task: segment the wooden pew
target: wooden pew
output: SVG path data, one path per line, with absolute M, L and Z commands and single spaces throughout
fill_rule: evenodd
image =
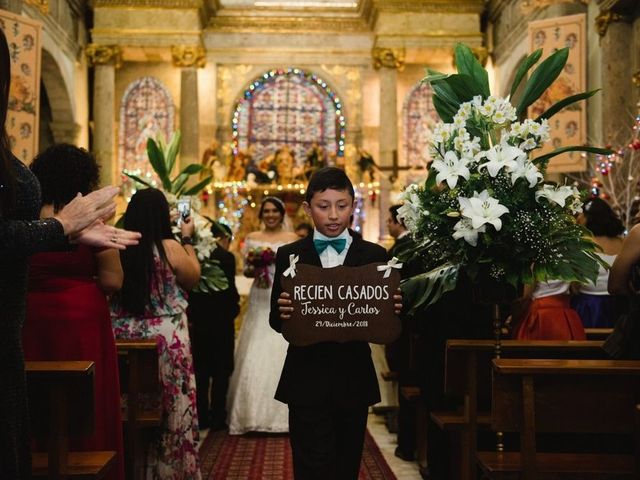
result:
M 478 452 L 479 464 L 486 478 L 497 480 L 593 479 L 640 479 L 640 374 L 640 361 L 590 360 L 540 360 L 501 359 L 493 361 L 493 385 L 492 428 L 497 431 L 520 432 L 521 452 Z M 596 453 L 541 453 L 536 449 L 536 433 L 630 434 L 634 436 L 635 448 L 627 454 Z
M 95 426 L 95 400 L 94 381 L 95 367 L 92 361 L 35 361 L 25 363 L 30 413 L 31 431 L 33 435 L 47 445 L 47 453 L 33 452 L 32 457 L 32 476 L 59 479 L 70 477 L 86 479 L 103 479 L 116 461 L 116 451 L 69 452 L 69 436 L 88 436 L 93 433 Z
M 158 408 L 150 410 L 145 408 L 144 396 L 155 395 L 160 399 L 161 391 L 158 368 L 157 339 L 136 339 L 134 340 L 116 340 L 116 346 L 118 351 L 121 392 L 127 395 L 127 407 L 123 414 L 123 421 L 125 456 L 125 466 L 128 479 L 134 480 L 141 477 L 146 464 L 146 448 L 151 436 L 160 425 L 162 418 L 160 400 L 158 400 Z
M 585 328 L 585 332 L 587 340 L 602 340 L 602 341 L 606 340 L 613 330 L 612 328 Z
M 443 430 L 458 434 L 460 441 L 460 479 L 465 480 L 475 479 L 476 465 L 475 458 L 479 425 L 490 425 L 491 387 L 491 368 L 495 345 L 493 340 L 448 340 L 447 345 L 445 371 L 445 393 L 461 400 L 459 411 L 441 412 L 431 412 L 431 419 Z M 502 340 L 502 358 L 557 358 L 561 359 L 572 358 L 603 359 L 608 357 L 602 349 L 602 341 L 538 341 Z

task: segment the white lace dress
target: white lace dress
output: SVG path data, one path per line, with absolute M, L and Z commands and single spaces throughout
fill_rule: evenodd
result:
M 252 431 L 269 432 L 288 432 L 288 407 L 274 398 L 289 343 L 269 326 L 269 319 L 271 288 L 259 288 L 255 280 L 250 290 L 247 310 L 243 320 L 235 350 L 235 367 L 230 382 L 228 401 L 229 411 L 229 434 L 241 434 Z M 275 251 L 284 243 L 272 244 L 268 242 L 249 239 L 246 243 L 245 250 L 257 247 L 269 247 Z M 275 264 L 269 267 L 270 284 L 273 280 Z

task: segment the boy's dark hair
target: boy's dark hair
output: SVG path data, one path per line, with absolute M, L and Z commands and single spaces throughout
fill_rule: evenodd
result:
M 344 170 L 334 167 L 326 167 L 316 171 L 311 177 L 306 192 L 305 201 L 310 204 L 315 193 L 319 192 L 323 192 L 328 189 L 339 190 L 345 190 L 351 195 L 352 199 L 355 199 L 355 194 L 353 185 Z
M 76 197 L 78 192 L 85 195 L 96 189 L 99 183 L 99 176 L 100 168 L 94 156 L 86 150 L 70 144 L 61 143 L 50 147 L 35 157 L 30 167 L 40 184 L 43 204 L 52 204 L 56 212 Z
M 622 235 L 625 229 L 624 226 L 619 218 L 607 202 L 599 198 L 595 198 L 586 202 L 583 208 L 586 219 L 586 228 L 590 230 L 594 236 L 616 237 Z

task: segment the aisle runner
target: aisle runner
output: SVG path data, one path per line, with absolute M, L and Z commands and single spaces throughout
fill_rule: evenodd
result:
M 288 435 L 271 435 L 249 434 L 241 436 L 229 436 L 226 431 L 211 432 L 200 448 L 201 468 L 203 480 L 293 480 L 293 471 L 290 446 Z M 384 459 L 380 450 L 367 430 L 362 462 L 358 480 L 398 480 Z

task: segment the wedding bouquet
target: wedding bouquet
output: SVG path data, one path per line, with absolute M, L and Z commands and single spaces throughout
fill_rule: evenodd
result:
M 549 118 L 566 105 L 590 97 L 594 92 L 585 92 L 561 101 L 535 119 L 525 119 L 526 110 L 558 76 L 567 60 L 567 49 L 557 51 L 537 67 L 526 84 L 517 106 L 512 105 L 509 98 L 499 98 L 490 94 L 487 74 L 467 46 L 456 46 L 457 75 L 447 75 L 433 72 L 424 80 L 431 83 L 434 91 L 433 102 L 442 120 L 434 129 L 430 151 L 433 161 L 424 185 L 410 185 L 403 193 L 403 204 L 398 213 L 416 241 L 416 246 L 408 255 L 419 254 L 428 271 L 405 282 L 403 286 L 406 301 L 414 308 L 435 302 L 443 293 L 454 288 L 461 268 L 478 284 L 489 281 L 516 286 L 550 279 L 579 282 L 596 281 L 599 263 L 594 244 L 585 229 L 576 223 L 574 215 L 581 210 L 581 193 L 573 187 L 544 181 L 545 169 L 550 158 L 566 151 L 577 150 L 606 153 L 606 150 L 583 146 L 565 147 L 535 158 L 532 153 L 549 140 Z M 513 94 L 530 68 L 539 60 L 542 51 L 536 51 L 522 62 L 511 90 Z
M 271 281 L 269 273 L 269 266 L 275 263 L 276 256 L 275 252 L 269 247 L 253 247 L 247 253 L 246 262 L 250 267 L 257 285 L 260 288 L 269 288 L 271 285 Z
M 209 176 L 192 187 L 187 185 L 191 176 L 198 174 L 205 168 L 201 165 L 193 164 L 187 166 L 172 179 L 171 175 L 180 147 L 180 132 L 176 131 L 167 145 L 161 137 L 156 140 L 149 138 L 147 142 L 147 154 L 151 165 L 162 184 L 162 189 L 172 210 L 176 208 L 178 198 L 185 197 L 191 197 L 191 216 L 195 229 L 193 246 L 201 266 L 201 275 L 199 283 L 193 290 L 197 292 L 209 292 L 226 290 L 229 286 L 228 281 L 218 261 L 210 257 L 211 252 L 217 248 L 216 240 L 211 233 L 210 226 L 211 222 L 198 213 L 202 205 L 197 195 L 213 178 Z M 136 183 L 149 187 L 154 187 L 151 183 L 125 171 L 124 174 Z M 179 242 L 180 229 L 176 224 L 172 224 L 172 232 Z

